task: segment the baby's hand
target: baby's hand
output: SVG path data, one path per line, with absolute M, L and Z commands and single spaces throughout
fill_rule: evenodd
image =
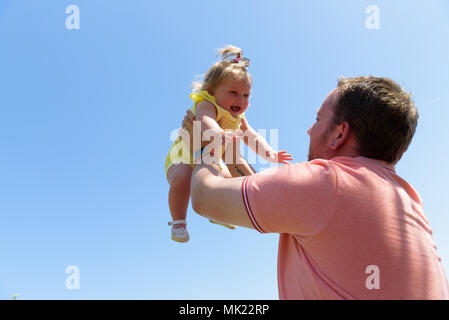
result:
M 280 152 L 272 151 L 267 151 L 266 153 L 267 159 L 269 162 L 276 163 L 288 164 L 287 160 L 293 160 L 291 155 L 286 153 L 286 151 L 278 151 Z

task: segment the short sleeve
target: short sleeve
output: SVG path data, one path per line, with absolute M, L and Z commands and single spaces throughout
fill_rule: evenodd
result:
M 287 233 L 307 238 L 316 234 L 330 221 L 336 205 L 337 179 L 334 168 L 325 160 L 312 160 L 314 161 L 285 165 L 267 170 L 247 177 L 242 181 L 242 195 L 247 213 L 256 230 L 262 233 Z

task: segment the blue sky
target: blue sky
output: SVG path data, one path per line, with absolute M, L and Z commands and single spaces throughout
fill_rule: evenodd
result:
M 335 86 L 339 76 L 373 75 L 390 77 L 412 92 L 420 113 L 418 128 L 413 142 L 396 169 L 421 195 L 445 269 L 449 271 L 449 208 L 447 197 L 449 132 L 447 128 L 449 91 L 449 6 L 447 1 L 242 1 L 238 3 L 217 1 L 111 1 L 101 0 L 47 1 L 1 0 L 0 10 L 0 299 L 8 299 L 17 292 L 20 299 L 277 299 L 277 234 L 263 235 L 243 227 L 233 231 L 212 224 L 189 209 L 188 218 L 191 241 L 185 245 L 172 242 L 167 224 L 170 219 L 167 199 L 168 189 L 163 164 L 171 143 L 169 134 L 180 125 L 185 110 L 191 106 L 190 83 L 214 63 L 216 49 L 231 44 L 241 47 L 251 60 L 250 70 L 254 81 L 248 120 L 255 129 L 269 129 L 278 129 L 278 147 L 290 151 L 296 161 L 305 161 L 309 142 L 307 132 L 324 97 Z M 67 265 L 78 265 L 80 272 L 80 290 L 68 290 L 65 285 Z M 77 5 L 80 10 L 80 30 L 68 30 L 65 25 L 68 5 Z M 380 29 L 367 29 L 365 25 L 368 5 L 378 5 Z M 254 166 L 260 171 L 265 166 L 259 162 Z

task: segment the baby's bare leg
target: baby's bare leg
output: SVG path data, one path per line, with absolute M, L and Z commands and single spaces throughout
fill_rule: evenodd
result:
M 169 206 L 171 214 L 173 220 L 185 220 L 186 218 L 190 195 L 190 187 L 191 177 L 193 169 L 190 165 L 186 164 L 176 164 L 171 167 L 167 173 L 167 179 L 170 185 L 169 196 Z M 185 227 L 185 224 L 178 224 L 173 227 L 175 228 L 180 227 Z

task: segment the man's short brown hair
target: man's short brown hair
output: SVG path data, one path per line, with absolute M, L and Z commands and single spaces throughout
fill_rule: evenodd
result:
M 334 124 L 348 122 L 358 142 L 358 153 L 362 156 L 386 161 L 390 163 L 396 163 L 407 149 L 412 139 L 416 129 L 418 117 L 418 112 L 411 98 L 411 94 L 404 91 L 400 86 L 390 79 L 370 76 L 362 76 L 353 78 L 340 77 L 337 85 L 338 98 L 334 113 Z

